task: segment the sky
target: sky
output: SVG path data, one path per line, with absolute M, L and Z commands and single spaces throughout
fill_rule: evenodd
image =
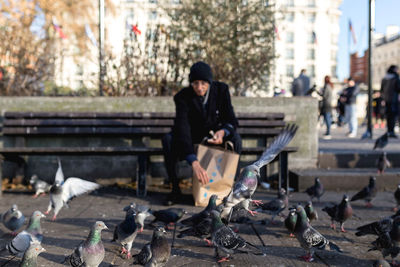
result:
M 349 29 L 348 22 L 350 18 L 354 30 L 355 31 L 357 42 L 355 45 L 351 39 L 350 46 L 350 52 L 354 52 L 357 51 L 361 56 L 368 45 L 368 10 L 369 0 L 343 0 L 340 9 L 342 13 L 340 20 L 339 50 L 338 53 L 338 67 L 337 72 L 340 81 L 349 76 L 349 66 L 348 29 Z M 400 0 L 376 0 L 375 19 L 375 31 L 381 33 L 385 33 L 387 25 L 396 25 L 400 26 Z M 321 2 L 326 0 L 317 0 Z

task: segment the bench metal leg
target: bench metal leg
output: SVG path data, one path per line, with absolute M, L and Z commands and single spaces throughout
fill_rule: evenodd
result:
M 140 197 L 145 197 L 147 193 L 146 183 L 147 171 L 147 155 L 139 155 L 138 158 L 138 162 L 139 168 L 138 166 L 137 183 L 137 196 Z
M 2 168 L 3 160 L 0 156 L 0 198 L 2 195 L 2 189 L 3 191 L 2 186 Z
M 288 194 L 289 190 L 289 181 L 288 162 L 288 152 L 282 151 L 283 152 L 279 153 L 279 171 L 278 186 L 279 190 L 281 189 L 282 185 L 282 180 L 285 181 L 286 185 L 286 191 Z

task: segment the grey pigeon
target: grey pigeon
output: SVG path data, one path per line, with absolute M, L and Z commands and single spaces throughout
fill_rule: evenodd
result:
M 342 252 L 342 251 L 338 246 L 327 239 L 310 225 L 307 218 L 306 212 L 302 206 L 298 205 L 296 209 L 297 216 L 297 220 L 295 228 L 295 235 L 300 244 L 301 247 L 306 250 L 307 254 L 301 257 L 303 259 L 308 262 L 312 261 L 313 259 L 314 252 L 316 249 L 323 250 L 327 249 Z
M 136 222 L 136 213 L 134 209 L 129 206 L 128 206 L 124 208 L 124 211 L 126 211 L 126 215 L 125 219 L 121 223 L 116 226 L 114 232 L 114 236 L 112 242 L 115 241 L 121 244 L 122 246 L 122 250 L 121 254 L 125 254 L 127 259 L 131 258 L 131 251 L 132 245 L 136 237 L 138 230 L 138 228 Z
M 75 249 L 73 253 L 65 258 L 63 263 L 67 262 L 73 267 L 78 267 L 82 266 L 91 267 L 95 267 L 99 266 L 102 262 L 104 258 L 105 254 L 105 250 L 101 238 L 101 231 L 109 228 L 101 221 L 97 221 L 93 225 L 89 234 L 86 240 L 81 242 Z
M 51 184 L 48 183 L 42 180 L 41 181 L 35 173 L 31 178 L 30 181 L 31 186 L 32 186 L 35 191 L 35 195 L 32 197 L 35 198 L 42 194 L 44 195 L 49 192 L 51 188 Z
M 395 212 L 398 211 L 398 207 L 400 204 L 400 185 L 399 183 L 395 192 L 394 191 L 394 196 L 396 203 L 396 207 L 393 209 Z
M 229 219 L 228 222 L 224 222 L 227 220 L 223 219 L 221 220 L 226 224 L 229 222 L 242 224 L 247 223 L 249 223 L 251 220 L 248 215 L 251 214 L 251 216 L 254 216 L 258 213 L 255 211 L 251 211 L 249 207 L 251 202 L 250 198 L 239 203 L 232 208 L 231 213 L 228 219 Z
M 215 251 L 215 255 L 218 259 L 219 255 L 219 249 L 226 253 L 226 257 L 223 257 L 218 260 L 218 262 L 228 261 L 230 256 L 241 249 L 247 247 L 245 246 L 250 246 L 260 251 L 260 249 L 252 244 L 248 242 L 241 237 L 237 234 L 229 227 L 224 224 L 221 219 L 219 213 L 215 210 L 211 211 L 212 221 L 212 243 L 214 247 Z
M 34 242 L 36 241 L 32 242 L 31 242 L 29 247 L 27 251 L 24 254 L 20 267 L 36 267 L 38 266 L 37 262 L 37 258 L 39 254 L 46 251 L 41 245 L 39 242 Z
M 348 219 L 352 217 L 353 211 L 348 198 L 347 195 L 344 195 L 341 202 L 339 204 L 329 207 L 325 207 L 321 210 L 326 212 L 331 218 L 331 228 L 336 229 L 335 221 L 340 223 L 340 227 L 342 232 L 346 232 L 344 228 L 344 222 Z
M 211 211 L 217 209 L 216 205 L 217 195 L 212 195 L 209 200 L 207 207 L 199 213 L 197 213 L 186 219 L 180 222 L 187 228 L 179 232 L 178 239 L 186 236 L 194 236 L 202 239 L 207 242 L 208 245 L 211 245 L 211 242 L 206 238 L 211 235 Z
M 40 223 L 40 219 L 46 217 L 39 211 L 35 211 L 32 215 L 30 219 L 28 227 L 23 231 L 21 232 L 8 243 L 1 251 L 6 251 L 10 254 L 18 257 L 22 257 L 25 252 L 29 247 L 31 242 L 41 242 L 43 238 L 43 234 Z
M 11 235 L 16 235 L 16 231 L 22 227 L 25 221 L 25 217 L 22 213 L 22 212 L 18 210 L 18 206 L 14 203 L 11 208 L 2 214 L 0 218 L 5 227 L 11 231 L 12 231 Z
M 276 216 L 281 214 L 288 206 L 288 196 L 285 189 L 281 188 L 278 193 L 278 198 L 274 199 L 267 203 L 262 204 L 261 203 L 259 211 L 266 212 L 272 215 L 271 223 L 274 224 L 274 219 Z
M 139 228 L 138 232 L 143 232 L 144 226 L 144 222 L 146 218 L 152 215 L 151 212 L 151 211 L 148 206 L 144 205 L 138 205 L 135 210 L 136 210 L 136 223 L 138 224 Z
M 171 248 L 166 237 L 166 231 L 161 227 L 156 227 L 153 233 L 151 243 L 146 244 L 142 249 L 139 254 L 133 256 L 134 260 L 133 264 L 138 264 L 148 266 L 159 267 L 163 266 L 168 262 L 171 252 Z
M 319 177 L 317 177 L 316 176 L 314 185 L 307 188 L 305 192 L 310 196 L 311 200 L 311 201 L 315 198 L 317 198 L 319 203 L 321 196 L 325 193 L 324 188 L 321 182 L 320 181 Z
M 391 167 L 391 163 L 390 162 L 387 158 L 387 153 L 385 152 L 383 152 L 379 157 L 376 163 L 377 169 L 378 174 L 383 174 L 386 169 Z
M 296 125 L 290 125 L 285 128 L 282 131 L 256 162 L 243 168 L 232 189 L 226 198 L 221 214 L 221 218 L 226 219 L 230 216 L 232 208 L 239 203 L 245 200 L 249 200 L 257 204 L 261 203 L 258 201 L 253 201 L 252 197 L 257 187 L 259 176 L 260 178 L 260 168 L 266 165 L 274 159 L 287 145 L 293 138 L 298 128 Z M 250 214 L 252 212 L 249 210 Z
M 314 220 L 318 220 L 318 216 L 317 212 L 314 208 L 311 201 L 309 201 L 304 208 L 305 210 L 310 223 Z
M 398 242 L 392 239 L 391 235 L 389 232 L 385 232 L 378 235 L 378 236 L 376 240 L 371 243 L 372 247 L 367 251 L 373 251 L 377 250 L 381 252 L 384 258 L 390 255 L 394 262 L 394 258 L 396 258 L 400 252 L 400 248 L 398 246 Z
M 294 237 L 294 232 L 297 220 L 296 208 L 293 208 L 293 207 L 289 209 L 289 213 L 284 222 L 285 226 L 289 232 L 290 233 L 290 237 Z
M 183 216 L 183 215 L 187 213 L 184 209 L 180 208 L 169 208 L 167 209 L 155 211 L 151 211 L 151 213 L 155 218 L 152 223 L 159 222 L 163 222 L 166 226 L 172 224 L 174 224 L 180 220 Z
M 83 180 L 83 179 L 73 177 L 69 177 L 65 182 L 60 182 L 61 180 L 56 179 L 55 184 L 52 185 L 50 192 L 50 200 L 47 211 L 44 213 L 48 215 L 52 208 L 54 208 L 54 215 L 52 218 L 53 222 L 56 218 L 56 217 L 63 206 L 67 206 L 68 208 L 68 203 L 71 199 L 75 197 L 94 190 L 99 188 L 100 186 L 99 184 Z
M 375 177 L 371 176 L 369 180 L 369 184 L 360 191 L 354 195 L 351 199 L 351 201 L 362 200 L 362 199 L 366 201 L 366 207 L 370 208 L 372 207 L 372 203 L 371 202 L 376 195 L 377 194 L 376 179 Z
M 376 140 L 375 144 L 373 149 L 375 150 L 377 148 L 381 148 L 381 149 L 385 147 L 388 143 L 388 133 L 385 133 Z

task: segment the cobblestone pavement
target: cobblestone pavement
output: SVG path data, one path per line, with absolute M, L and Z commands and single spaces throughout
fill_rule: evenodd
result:
M 281 221 L 276 225 L 266 225 L 256 224 L 255 228 L 265 244 L 266 256 L 247 254 L 237 254 L 227 263 L 223 263 L 222 266 L 372 266 L 372 261 L 381 257 L 380 252 L 367 252 L 373 237 L 358 237 L 354 235 L 356 227 L 385 216 L 391 215 L 394 204 L 392 192 L 380 192 L 373 202 L 374 207 L 370 209 L 365 208 L 363 201 L 352 204 L 356 215 L 344 225 L 348 233 L 343 233 L 329 229 L 330 222 L 327 215 L 321 211 L 324 206 L 341 200 L 343 192 L 327 192 L 322 198 L 321 203 L 315 203 L 320 219 L 312 225 L 319 231 L 342 248 L 346 252 L 342 254 L 331 252 L 318 252 L 314 262 L 306 263 L 297 257 L 304 254 L 296 239 L 290 238 Z M 56 222 L 51 222 L 49 216 L 43 220 L 42 225 L 44 232 L 43 245 L 47 251 L 39 256 L 39 266 L 62 266 L 60 263 L 73 249 L 82 240 L 86 238 L 90 226 L 97 220 L 103 220 L 111 230 L 103 232 L 103 239 L 106 249 L 106 256 L 101 266 L 127 266 L 132 265 L 132 260 L 125 260 L 120 257 L 117 245 L 110 242 L 115 225 L 124 218 L 123 207 L 133 201 L 142 204 L 149 204 L 153 210 L 165 208 L 161 205 L 166 193 L 151 191 L 145 199 L 137 199 L 132 190 L 107 187 L 91 194 L 78 197 L 71 202 L 70 209 L 62 209 Z M 213 255 L 213 249 L 205 246 L 202 240 L 192 238 L 176 239 L 172 254 L 167 266 L 218 266 Z M 0 200 L 0 211 L 3 212 L 16 202 L 27 218 L 35 210 L 45 211 L 48 203 L 48 196 L 33 199 L 27 194 L 5 193 Z M 133 254 L 137 253 L 145 243 L 151 239 L 152 231 L 151 226 L 146 226 L 143 233 L 138 234 L 132 250 Z M 262 246 L 261 242 L 249 224 L 239 225 L 239 232 L 247 240 L 257 245 Z M 267 201 L 275 197 L 276 191 L 265 191 L 261 190 L 257 191 L 255 199 Z M 307 201 L 308 197 L 303 193 L 293 193 L 290 198 L 291 204 Z M 191 196 L 187 195 L 188 200 L 186 205 L 176 205 L 186 209 L 190 213 L 198 212 L 201 208 L 192 206 Z M 18 266 L 20 259 L 14 259 L 7 263 L 9 258 L 0 256 L 0 266 Z M 0 246 L 4 245 L 11 238 L 2 224 L 0 230 Z M 263 219 L 270 220 L 270 215 L 260 214 L 253 219 L 259 220 Z M 172 234 L 168 235 L 171 243 Z M 350 196 L 355 192 L 347 192 Z

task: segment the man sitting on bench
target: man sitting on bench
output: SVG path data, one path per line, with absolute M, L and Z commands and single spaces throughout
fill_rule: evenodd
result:
M 212 80 L 212 72 L 210 66 L 203 62 L 198 62 L 190 67 L 189 79 L 190 85 L 182 89 L 174 96 L 174 100 L 176 108 L 176 116 L 172 131 L 163 137 L 162 142 L 164 153 L 164 160 L 168 174 L 169 182 L 172 182 L 172 193 L 167 197 L 166 205 L 172 205 L 178 202 L 181 198 L 181 192 L 179 186 L 179 181 L 177 175 L 177 165 L 179 160 L 185 159 L 192 166 L 193 172 L 202 184 L 206 184 L 209 180 L 207 173 L 200 165 L 194 150 L 194 144 L 200 144 L 205 137 L 209 136 L 210 129 L 214 132 L 214 136 L 206 141 L 208 144 L 217 145 L 221 145 L 226 141 L 231 141 L 234 145 L 234 149 L 237 153 L 241 154 L 242 144 L 240 136 L 236 131 L 238 123 L 233 110 L 228 85 L 224 83 Z

